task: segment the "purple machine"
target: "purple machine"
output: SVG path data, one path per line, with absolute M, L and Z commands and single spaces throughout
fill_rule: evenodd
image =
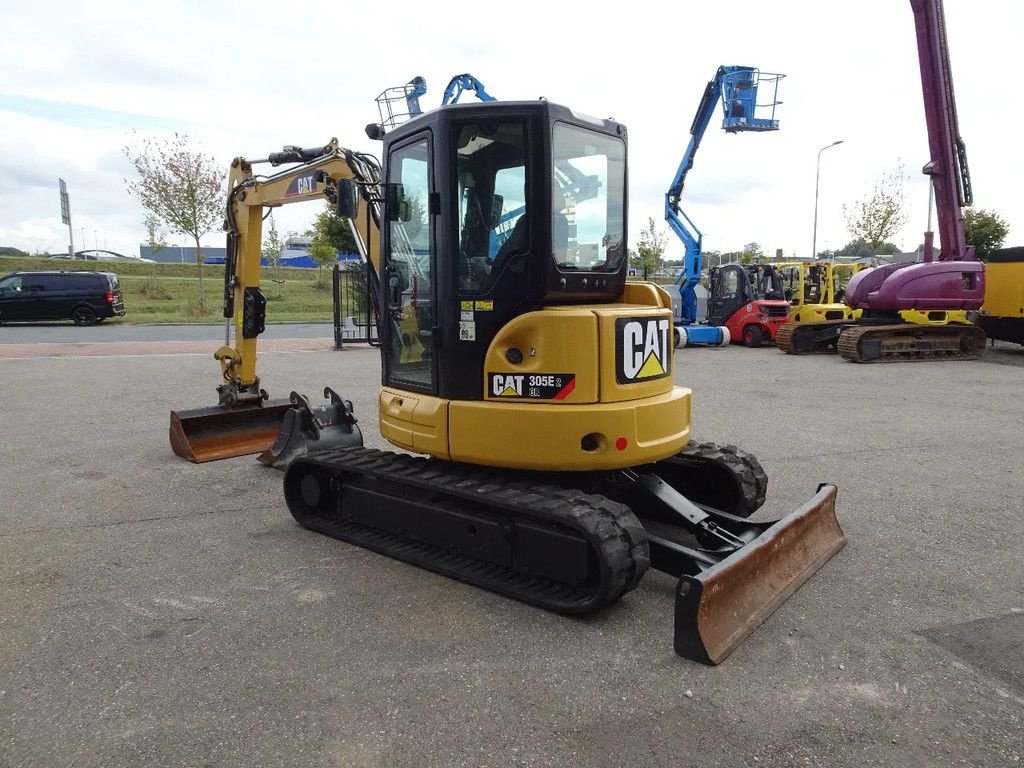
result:
M 936 205 L 941 248 L 937 260 L 933 257 L 933 232 L 925 232 L 924 262 L 895 264 L 864 270 L 854 276 L 847 287 L 845 303 L 864 312 L 858 324 L 843 331 L 838 351 L 847 359 L 863 362 L 881 359 L 975 358 L 981 354 L 985 336 L 974 326 L 945 324 L 945 311 L 980 309 L 984 296 L 984 266 L 975 259 L 974 248 L 966 243 L 961 207 L 973 203 L 964 143 L 959 135 L 942 0 L 910 0 L 914 12 L 931 161 L 922 170 L 930 177 Z M 923 310 L 937 325 L 903 323 L 898 313 L 904 310 Z M 880 326 L 885 322 L 903 325 Z

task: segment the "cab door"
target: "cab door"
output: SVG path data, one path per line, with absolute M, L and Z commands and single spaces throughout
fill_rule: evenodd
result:
M 383 372 L 385 385 L 399 389 L 437 394 L 437 380 L 435 346 L 436 320 L 435 239 L 430 201 L 434 192 L 431 135 L 425 131 L 390 149 L 388 158 L 385 194 L 385 245 L 382 269 L 383 313 Z
M 724 325 L 736 310 L 747 301 L 743 290 L 745 274 L 743 266 L 737 265 L 726 265 L 715 270 L 708 307 L 708 322 L 712 325 Z

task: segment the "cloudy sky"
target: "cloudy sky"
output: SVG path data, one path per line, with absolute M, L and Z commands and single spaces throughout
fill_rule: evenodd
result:
M 476 74 L 499 99 L 548 98 L 587 113 L 613 117 L 629 126 L 632 241 L 649 215 L 662 222 L 663 197 L 688 139 L 689 125 L 705 84 L 720 64 L 740 64 L 783 73 L 778 133 L 726 135 L 712 123 L 687 184 L 683 207 L 705 234 L 705 249 L 734 250 L 751 241 L 804 258 L 811 250 L 816 150 L 840 138 L 846 142 L 822 155 L 818 248 L 841 247 L 848 239 L 840 207 L 865 195 L 878 177 L 901 161 L 907 166 L 910 222 L 895 241 L 909 251 L 922 241 L 928 190 L 919 171 L 928 157 L 913 20 L 908 0 L 734 0 L 727 2 L 532 3 L 484 6 L 442 2 L 334 3 L 78 1 L 21 4 L 6 12 L 0 40 L 0 245 L 55 252 L 67 248 L 67 229 L 60 222 L 56 178 L 68 181 L 77 243 L 134 254 L 144 236 L 141 209 L 125 191 L 124 178 L 132 174 L 121 148 L 141 136 L 186 132 L 226 166 L 234 155 L 261 156 L 287 143 L 314 147 L 335 135 L 344 146 L 376 152 L 361 128 L 377 116 L 373 98 L 384 88 L 423 74 L 431 89 L 424 104 L 435 105 L 450 76 L 465 71 Z M 998 210 L 1011 224 L 1009 243 L 1024 242 L 1024 154 L 1015 147 L 1024 119 L 1016 55 L 1024 25 L 1022 0 L 945 0 L 962 133 L 967 143 L 977 206 Z M 303 230 L 315 212 L 299 204 L 276 213 L 280 230 Z M 672 241 L 667 256 L 680 257 L 681 245 Z M 221 246 L 219 231 L 204 242 Z

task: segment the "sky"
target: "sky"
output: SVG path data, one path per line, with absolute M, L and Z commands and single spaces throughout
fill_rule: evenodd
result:
M 817 249 L 842 247 L 849 239 L 841 208 L 868 194 L 877 178 L 902 162 L 908 171 L 908 224 L 893 240 L 906 251 L 917 247 L 925 230 L 928 192 L 921 170 L 928 155 L 913 19 L 908 0 L 823 1 L 819 0 L 733 0 L 729 4 L 635 1 L 625 4 L 542 3 L 525 0 L 488 18 L 486 7 L 447 2 L 368 4 L 301 2 L 287 6 L 263 0 L 150 4 L 118 0 L 18 4 L 0 28 L 0 244 L 49 253 L 67 250 L 67 227 L 61 224 L 57 180 L 64 177 L 70 193 L 76 248 L 101 247 L 135 256 L 144 237 L 143 212 L 124 186 L 133 172 L 121 150 L 145 137 L 184 132 L 225 166 L 236 156 L 260 157 L 287 144 L 318 146 L 335 136 L 344 147 L 379 153 L 380 144 L 366 138 L 362 127 L 377 118 L 374 96 L 421 74 L 430 86 L 423 105 L 435 106 L 450 76 L 470 71 L 501 99 L 547 98 L 586 113 L 614 118 L 629 127 L 630 243 L 652 216 L 663 231 L 663 198 L 688 141 L 691 120 L 706 83 L 721 64 L 738 64 L 787 75 L 780 85 L 779 132 L 727 135 L 713 121 L 687 180 L 682 207 L 703 233 L 705 250 L 731 251 L 757 241 L 767 253 L 806 259 L 812 250 L 816 158 L 821 147 L 840 139 L 845 143 L 822 152 Z M 966 140 L 977 207 L 995 210 L 1011 224 L 1007 245 L 1024 242 L 1024 154 L 1011 147 L 1024 123 L 1024 101 L 1009 79 L 1019 77 L 1014 53 L 1024 29 L 1024 3 L 1019 0 L 944 0 L 962 137 Z M 274 215 L 281 232 L 304 230 L 319 208 L 313 203 L 280 208 Z M 681 258 L 682 246 L 671 236 L 665 258 Z M 222 231 L 204 237 L 205 245 L 223 245 Z

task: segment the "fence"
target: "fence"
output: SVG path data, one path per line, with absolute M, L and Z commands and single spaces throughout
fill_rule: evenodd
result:
M 378 343 L 377 321 L 371 289 L 367 276 L 367 268 L 365 264 L 351 264 L 343 266 L 337 264 L 332 271 L 333 295 L 333 317 L 335 348 L 341 349 L 345 343 Z

